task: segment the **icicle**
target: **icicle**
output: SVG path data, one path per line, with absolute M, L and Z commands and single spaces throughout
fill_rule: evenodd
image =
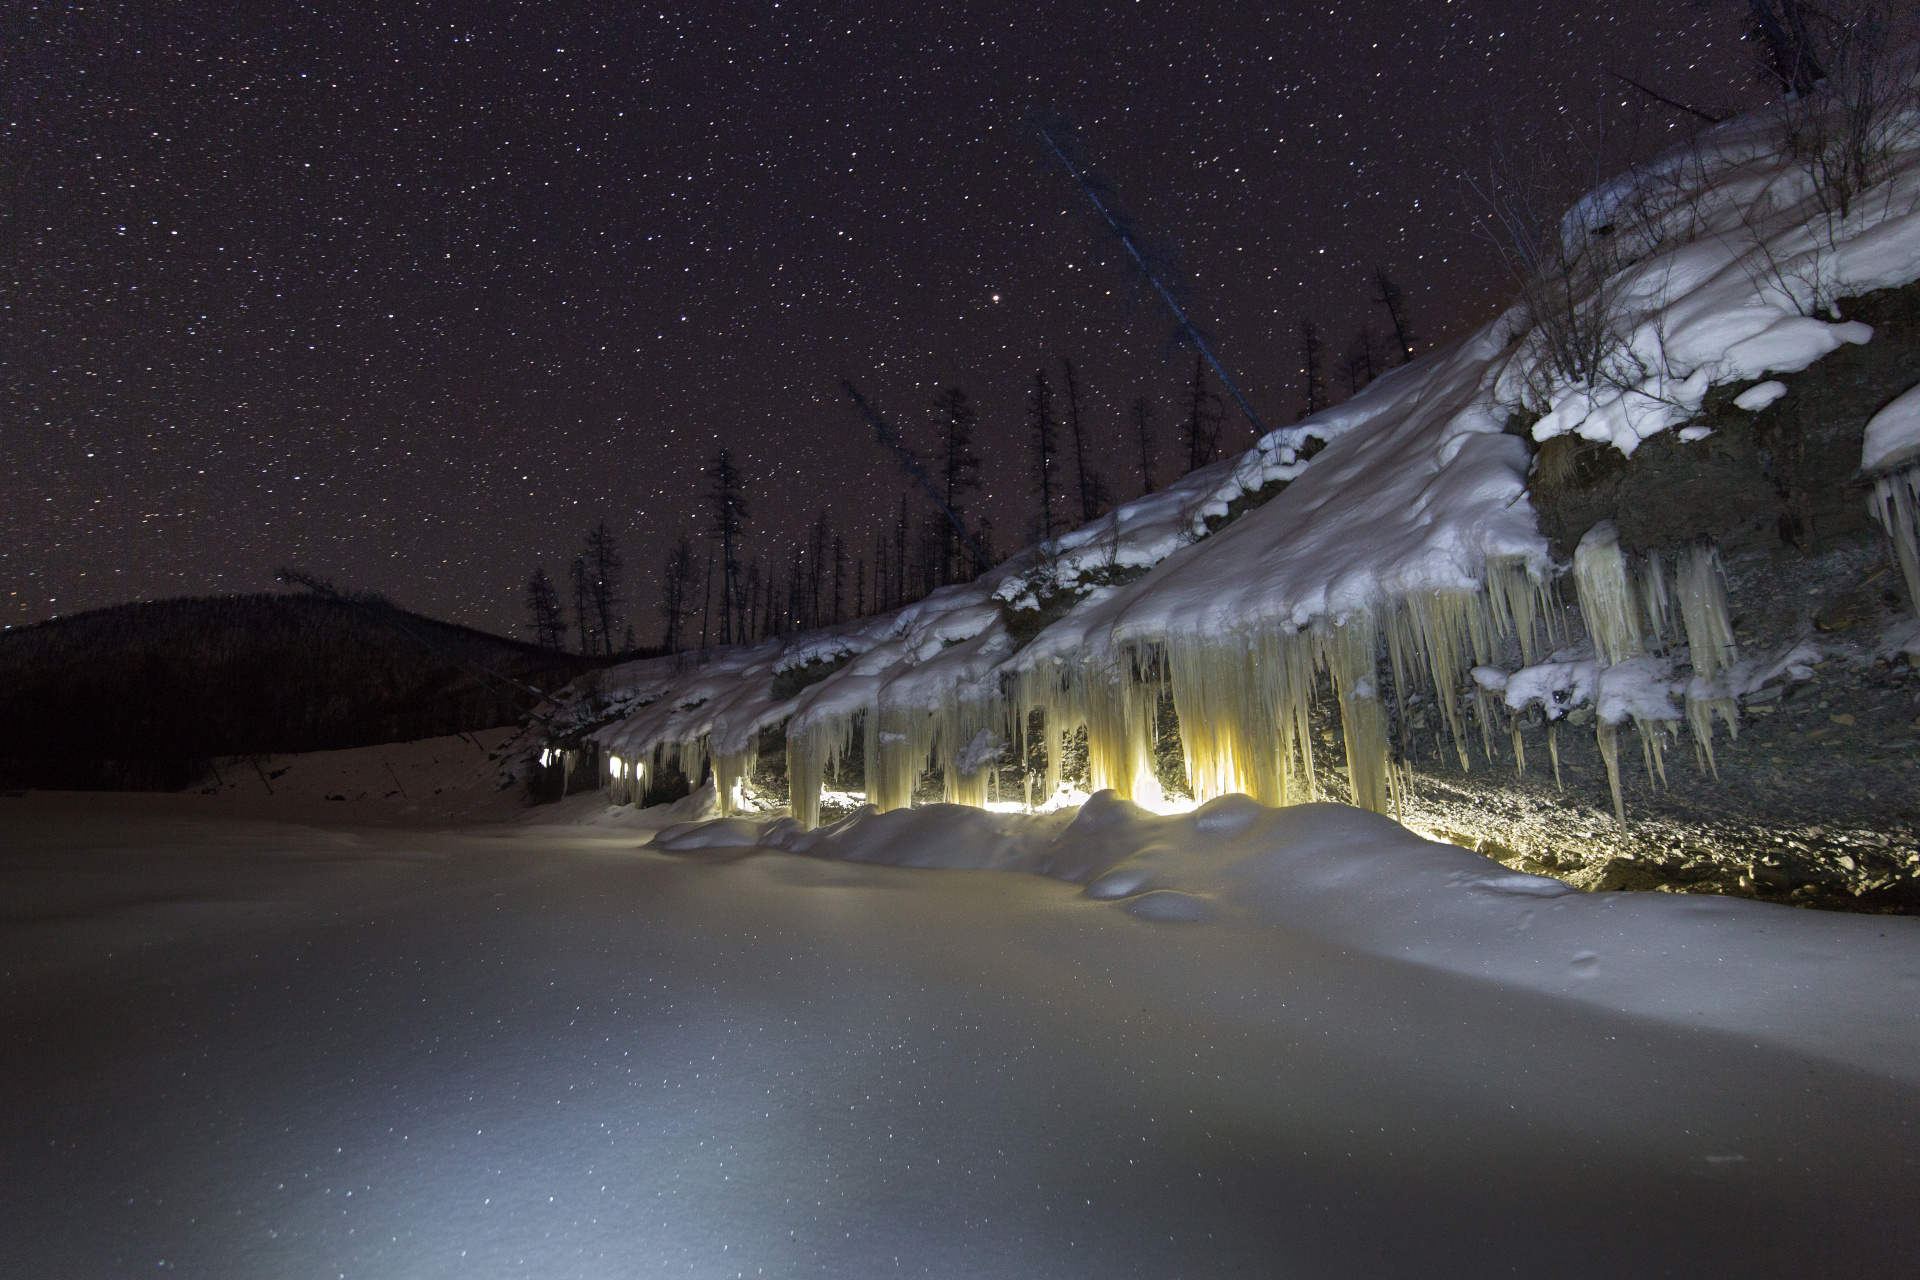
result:
M 1673 605 L 1663 556 L 1657 550 L 1646 553 L 1640 577 L 1640 593 L 1649 625 L 1649 633 L 1656 647 L 1664 648 L 1676 635 L 1673 614 Z
M 1686 630 L 1695 673 L 1711 681 L 1730 666 L 1736 655 L 1723 564 L 1717 550 L 1708 540 L 1693 544 L 1682 556 L 1678 576 L 1681 617 Z
M 987 802 L 990 780 L 1008 739 L 1001 731 L 1007 719 L 1004 701 L 996 696 L 963 698 L 950 694 L 942 702 L 936 734 L 939 766 L 943 775 L 943 797 L 947 802 L 983 808 Z
M 1080 670 L 1081 700 L 1088 733 L 1089 791 L 1111 788 L 1123 799 L 1135 799 L 1135 792 L 1153 778 L 1152 761 L 1154 691 L 1134 682 L 1132 659 L 1123 659 L 1110 668 Z
M 1598 744 L 1606 769 L 1618 822 L 1623 832 L 1626 825 L 1618 756 L 1617 726 L 1601 720 L 1596 722 Z
M 1617 527 L 1611 519 L 1595 524 L 1582 539 L 1575 552 L 1574 573 L 1580 608 L 1602 665 L 1610 665 L 1641 654 L 1643 648 L 1634 589 L 1618 539 Z
M 1494 743 L 1495 726 L 1494 722 L 1496 714 L 1489 702 L 1486 689 L 1476 683 L 1474 687 L 1477 717 L 1480 727 L 1484 751 L 1490 763 L 1496 758 Z
M 1408 599 L 1409 634 L 1414 646 L 1426 655 L 1435 702 L 1453 738 L 1462 771 L 1469 771 L 1469 761 L 1465 725 L 1459 708 L 1458 681 L 1473 663 L 1468 661 L 1468 612 L 1485 607 L 1485 596 L 1479 593 L 1422 593 Z
M 707 760 L 707 738 L 697 738 L 677 744 L 677 765 L 686 778 L 691 789 L 697 790 L 704 779 Z
M 1397 778 L 1391 766 L 1387 718 L 1375 685 L 1377 648 L 1374 616 L 1370 611 L 1359 611 L 1336 627 L 1326 641 L 1328 661 L 1340 703 L 1352 805 L 1389 815 L 1399 802 Z
M 867 796 L 882 812 L 911 807 L 920 777 L 927 767 L 937 727 L 936 717 L 920 707 L 882 707 L 878 710 L 867 708 L 866 758 L 867 768 Z
M 1643 750 L 1643 759 L 1651 782 L 1656 776 L 1661 787 L 1668 786 L 1664 768 L 1664 722 L 1644 720 L 1635 716 L 1634 723 L 1642 742 Z
M 812 829 L 819 824 L 821 791 L 825 775 L 830 771 L 838 773 L 842 759 L 852 748 L 853 716 L 825 714 L 796 730 L 790 724 L 786 740 L 790 814 L 806 829 Z
M 1321 640 L 1318 634 L 1271 631 L 1237 643 L 1232 640 L 1171 641 L 1163 647 L 1166 684 L 1174 702 L 1190 791 L 1200 800 L 1240 791 L 1273 806 L 1288 803 L 1296 748 L 1308 797 L 1318 794 L 1312 775 L 1311 708 Z M 1158 693 L 1152 702 L 1143 698 L 1130 720 L 1144 767 L 1150 765 Z
M 1204 800 L 1248 789 L 1243 783 L 1236 749 L 1241 711 L 1245 699 L 1247 659 L 1244 646 L 1212 641 L 1170 640 L 1166 653 L 1168 677 L 1179 722 L 1188 787 L 1196 798 Z
M 1494 617 L 1502 632 L 1514 635 L 1521 651 L 1523 665 L 1535 665 L 1543 655 L 1538 632 L 1543 624 L 1548 625 L 1550 644 L 1552 637 L 1548 620 L 1551 616 L 1545 585 L 1534 579 L 1523 561 L 1516 557 L 1489 559 L 1487 566 L 1487 590 Z
M 1548 743 L 1556 787 L 1560 792 L 1564 793 L 1565 788 L 1562 780 L 1557 741 L 1559 729 L 1559 722 L 1555 720 L 1548 723 Z
M 1680 616 L 1687 634 L 1694 673 L 1685 694 L 1686 720 L 1709 769 L 1718 777 L 1712 742 L 1712 720 L 1717 713 L 1725 722 L 1733 739 L 1738 737 L 1737 701 L 1719 680 L 1736 658 L 1723 562 L 1712 542 L 1701 540 L 1682 552 L 1677 579 Z
M 754 735 L 745 751 L 737 753 L 715 752 L 713 758 L 715 769 L 716 791 L 721 814 L 728 817 L 739 813 L 743 807 L 748 783 L 757 765 L 757 735 Z
M 1920 611 L 1920 463 L 1897 472 L 1875 477 L 1874 494 L 1870 507 L 1871 513 L 1888 533 L 1894 545 L 1907 590 L 1909 606 Z

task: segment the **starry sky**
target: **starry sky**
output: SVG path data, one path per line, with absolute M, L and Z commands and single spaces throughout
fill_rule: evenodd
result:
M 1031 517 L 1023 402 L 1037 366 L 1075 360 L 1110 488 L 1139 492 L 1122 416 L 1140 395 L 1159 408 L 1161 483 L 1178 473 L 1174 431 L 1192 358 L 1028 122 L 1047 112 L 1174 264 L 1192 310 L 1270 428 L 1301 411 L 1300 318 L 1316 321 L 1336 358 L 1362 323 L 1386 332 L 1370 283 L 1379 266 L 1400 281 L 1423 350 L 1486 321 L 1510 292 L 1457 187 L 1480 122 L 1516 118 L 1606 129 L 1610 156 L 1652 152 L 1698 125 L 1625 89 L 1606 66 L 1716 111 L 1750 103 L 1758 91 L 1736 4 L 1395 2 L 1111 4 L 487 3 L 188 3 L 13 4 L 0 20 L 8 67 L 0 91 L 0 272 L 0 623 L 14 625 L 126 600 L 272 589 L 275 568 L 291 563 L 445 619 L 525 635 L 524 581 L 537 565 L 560 581 L 588 526 L 606 519 L 628 560 L 628 615 L 644 642 L 657 637 L 655 572 L 675 537 L 702 529 L 703 466 L 725 445 L 751 478 L 749 552 L 779 562 L 821 508 L 862 548 L 896 508 L 905 483 L 838 389 L 850 377 L 923 447 L 934 395 L 957 384 L 980 406 L 986 497 L 1005 552 Z M 1244 448 L 1253 434 L 1233 416 L 1223 444 Z

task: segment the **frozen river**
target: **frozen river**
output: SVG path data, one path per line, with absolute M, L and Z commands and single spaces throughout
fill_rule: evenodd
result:
M 742 849 L 667 856 L 594 828 L 320 827 L 225 816 L 177 797 L 1 798 L 0 1161 L 8 1274 L 27 1276 L 1066 1276 L 1913 1275 L 1920 1255 L 1920 1089 L 1732 1034 L 1661 1023 L 1338 947 L 1280 927 L 1147 921 L 1033 875 L 872 867 Z

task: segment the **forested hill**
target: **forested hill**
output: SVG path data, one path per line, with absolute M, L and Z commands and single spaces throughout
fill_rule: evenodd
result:
M 307 595 L 263 594 L 179 599 L 121 605 L 0 632 L 0 722 L 7 734 L 0 752 L 0 787 L 173 789 L 190 784 L 213 757 L 344 748 L 478 730 L 512 722 L 530 698 L 516 692 L 504 701 L 471 672 L 476 664 L 546 690 L 585 672 L 590 660 L 379 605 L 368 607 Z M 406 635 L 406 630 L 467 665 L 465 670 Z

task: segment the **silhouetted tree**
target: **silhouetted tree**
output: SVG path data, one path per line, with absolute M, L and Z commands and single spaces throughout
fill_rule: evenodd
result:
M 1135 432 L 1135 441 L 1138 449 L 1142 490 L 1142 496 L 1154 492 L 1156 486 L 1153 477 L 1153 451 L 1154 445 L 1151 421 L 1154 415 L 1153 405 L 1145 396 L 1137 398 L 1132 409 Z
M 749 642 L 759 639 L 765 627 L 765 620 L 760 610 L 761 586 L 761 570 L 759 558 L 755 557 L 747 566 L 742 594 L 743 600 L 744 622 L 741 632 L 742 638 Z
M 933 411 L 940 436 L 942 479 L 945 503 L 956 519 L 965 521 L 968 495 L 981 489 L 981 458 L 972 451 L 977 414 L 961 388 L 947 390 L 934 405 Z M 941 582 L 953 581 L 956 558 L 962 565 L 972 565 L 971 556 L 964 553 L 957 532 L 949 525 L 943 540 Z
M 831 623 L 837 625 L 842 621 L 845 597 L 845 583 L 847 563 L 844 541 L 842 535 L 836 531 L 833 536 L 832 551 L 832 602 Z
M 1376 302 L 1386 307 L 1396 340 L 1402 351 L 1402 364 L 1410 363 L 1414 353 L 1414 345 L 1417 340 L 1408 323 L 1402 290 L 1388 275 L 1383 267 L 1376 270 Z
M 1301 349 L 1305 375 L 1304 388 L 1304 407 L 1300 417 L 1306 418 L 1326 406 L 1326 395 L 1322 370 L 1323 360 L 1323 343 L 1316 325 L 1309 318 L 1300 320 Z
M 994 548 L 994 526 L 990 517 L 982 515 L 975 526 L 974 541 L 989 564 L 996 563 L 998 558 Z
M 603 520 L 587 533 L 585 559 L 589 576 L 589 600 L 593 610 L 597 633 L 604 653 L 612 655 L 621 599 L 619 589 L 624 564 L 618 553 L 616 541 Z
M 827 618 L 827 587 L 828 561 L 833 538 L 832 526 L 825 511 L 820 511 L 812 530 L 808 553 L 808 616 L 806 625 L 815 628 L 825 625 Z
M 1080 408 L 1079 384 L 1070 360 L 1063 359 L 1063 380 L 1068 402 L 1068 424 L 1075 451 L 1077 490 L 1082 524 L 1099 516 L 1104 485 L 1098 473 L 1089 466 L 1083 420 Z
M 557 650 L 564 648 L 567 630 L 557 591 L 543 568 L 536 568 L 526 586 L 528 610 L 536 644 L 542 647 Z
M 908 542 L 911 528 L 907 496 L 903 494 L 900 500 L 899 512 L 893 535 L 895 576 L 898 593 L 897 603 L 906 604 L 908 587 Z
M 804 548 L 797 545 L 793 551 L 790 566 L 787 600 L 787 622 L 791 629 L 798 630 L 805 626 L 806 598 Z
M 1370 329 L 1364 323 L 1355 335 L 1343 365 L 1349 385 L 1349 395 L 1355 394 L 1377 375 L 1374 344 Z
M 584 655 L 592 653 L 596 643 L 595 618 L 592 602 L 592 582 L 591 571 L 584 556 L 576 556 L 570 564 L 570 575 L 579 645 L 579 652 Z
M 756 598 L 756 607 L 759 619 L 759 634 L 761 638 L 782 634 L 782 627 L 777 608 L 778 594 L 777 575 L 770 570 L 765 575 Z
M 1052 390 L 1043 369 L 1038 369 L 1029 399 L 1029 414 L 1034 455 L 1033 492 L 1039 500 L 1039 530 L 1042 538 L 1050 540 L 1055 536 L 1056 522 L 1054 507 L 1055 470 L 1058 445 L 1057 426 L 1052 404 Z
M 1814 93 L 1826 75 L 1816 54 L 1809 22 L 1809 7 L 1796 0 L 1750 0 L 1748 26 L 1750 33 L 1764 41 L 1768 49 L 1770 76 L 1784 92 L 1803 99 Z
M 710 484 L 707 501 L 712 518 L 708 535 L 719 541 L 721 550 L 721 631 L 719 643 L 732 643 L 735 607 L 740 598 L 742 568 L 738 558 L 739 542 L 748 510 L 744 494 L 745 480 L 732 460 L 729 450 L 723 448 L 708 469 Z
M 708 644 L 712 597 L 714 548 L 712 543 L 709 539 L 707 562 L 702 576 L 701 635 L 701 647 L 704 651 Z
M 699 586 L 700 568 L 689 537 L 683 533 L 663 567 L 659 609 L 665 621 L 663 642 L 669 653 L 677 653 L 684 647 L 686 624 L 694 612 L 694 600 Z
M 1208 389 L 1206 363 L 1203 356 L 1196 355 L 1189 391 L 1188 411 L 1184 429 L 1188 453 L 1188 472 L 1196 470 L 1212 461 L 1218 445 L 1223 412 L 1218 397 Z

